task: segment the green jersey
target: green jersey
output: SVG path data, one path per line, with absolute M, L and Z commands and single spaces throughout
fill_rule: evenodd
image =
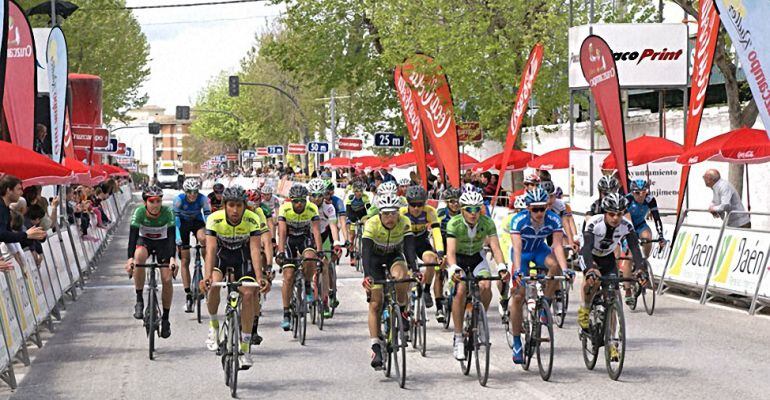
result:
M 173 212 L 170 207 L 162 206 L 158 218 L 153 219 L 147 216 L 146 207 L 143 205 L 136 208 L 131 220 L 131 227 L 139 227 L 139 236 L 147 239 L 156 240 L 163 240 L 167 238 L 167 227 L 175 227 L 175 217 Z
M 470 229 L 461 214 L 455 216 L 450 219 L 447 225 L 447 238 L 454 238 L 456 241 L 456 253 L 464 255 L 472 255 L 480 253 L 487 238 L 497 235 L 495 225 L 492 219 L 485 215 L 480 215 L 475 227 Z

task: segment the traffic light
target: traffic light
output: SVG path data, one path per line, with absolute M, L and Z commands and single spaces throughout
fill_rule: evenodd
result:
M 239 76 L 235 75 L 237 76 L 229 76 L 229 96 L 232 97 L 238 97 L 239 95 Z
M 177 106 L 176 109 L 176 119 L 179 120 L 189 120 L 190 118 L 190 107 L 188 106 Z
M 160 123 L 155 122 L 151 122 L 150 124 L 149 122 L 149 133 L 155 135 L 160 133 L 160 127 L 161 129 Z

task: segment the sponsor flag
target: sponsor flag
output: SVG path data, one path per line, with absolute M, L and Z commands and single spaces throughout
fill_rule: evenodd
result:
M 23 10 L 14 2 L 10 2 L 8 6 L 8 20 L 6 74 L 13 79 L 4 80 L 5 89 L 2 103 L 12 143 L 20 147 L 32 150 L 34 141 L 36 82 L 36 72 L 34 42 L 31 28 Z
M 606 42 L 600 36 L 590 35 L 582 43 L 580 53 L 581 68 L 596 103 L 605 132 L 613 155 L 614 155 L 621 184 L 625 192 L 628 192 L 628 178 L 625 142 L 625 131 L 620 100 L 620 90 L 617 70 L 613 54 Z
M 432 58 L 418 53 L 402 66 L 402 74 L 412 88 L 416 91 L 418 108 L 424 129 L 430 141 L 439 162 L 439 169 L 445 173 L 453 187 L 459 187 L 461 182 L 460 177 L 459 148 L 450 89 L 446 76 Z M 432 71 L 426 75 L 422 70 L 433 67 Z
M 527 64 L 522 74 L 508 129 L 501 166 L 500 176 L 498 180 L 494 196 L 491 204 L 495 206 L 498 193 L 506 171 L 506 167 L 514 150 L 516 138 L 524 117 L 542 61 L 543 55 L 543 44 L 537 43 L 530 52 Z
M 687 120 L 683 150 L 686 151 L 695 146 L 696 144 L 703 110 L 705 106 L 706 94 L 712 68 L 712 64 L 719 31 L 719 18 L 713 0 L 701 0 L 692 74 Z M 680 215 L 688 180 L 690 169 L 690 165 L 683 165 L 680 180 L 677 207 L 677 215 Z
M 8 0 L 0 0 L 0 104 L 3 98 L 5 72 L 7 45 L 6 37 L 8 29 Z
M 69 110 L 70 110 L 69 105 L 68 105 L 65 111 L 64 141 L 63 145 L 64 157 L 69 158 L 75 159 L 76 157 L 74 148 L 72 131 L 70 122 L 71 118 Z
M 423 185 L 427 190 L 427 173 L 426 152 L 424 142 L 424 135 L 423 128 L 417 103 L 417 95 L 416 90 L 407 83 L 402 74 L 402 67 L 397 65 L 394 75 L 394 81 L 397 93 L 404 117 L 405 122 L 414 151 L 417 168 Z
M 725 28 L 731 39 L 759 110 L 759 114 L 766 130 L 770 130 L 770 77 L 770 24 L 770 2 L 759 0 L 715 0 L 716 7 L 719 11 L 719 15 Z M 711 3 L 711 0 L 701 2 Z
M 47 66 L 49 85 L 49 98 L 51 126 L 50 133 L 52 144 L 51 148 L 52 152 L 51 157 L 55 162 L 60 163 L 62 159 L 62 148 L 64 132 L 64 126 L 68 70 L 67 46 L 64 35 L 60 27 L 57 26 L 51 29 L 47 44 Z

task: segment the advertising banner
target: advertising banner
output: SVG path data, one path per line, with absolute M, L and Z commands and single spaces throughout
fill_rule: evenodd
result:
M 363 149 L 363 140 L 356 138 L 340 138 L 338 141 L 338 146 L 339 150 L 348 151 L 359 151 Z
M 439 65 L 435 64 L 433 58 L 418 53 L 402 66 L 402 75 L 416 92 L 418 108 L 423 126 L 439 163 L 439 169 L 446 173 L 450 185 L 454 187 L 460 187 L 460 163 L 459 148 L 450 87 L 446 77 Z M 427 76 L 423 71 L 427 69 L 431 71 Z
M 694 227 L 683 225 L 678 232 L 672 248 L 665 275 L 665 280 L 679 282 L 699 286 L 704 285 L 713 259 L 717 251 L 718 240 L 720 228 L 714 228 Z
M 6 36 L 8 31 L 8 0 L 0 0 L 0 104 L 2 104 L 4 87 L 7 46 Z
M 74 143 L 71 122 L 70 108 L 68 104 L 66 111 L 65 112 L 65 117 L 64 138 L 63 149 L 65 157 L 75 159 L 76 157 L 74 147 Z
M 49 88 L 50 122 L 50 130 L 52 157 L 53 161 L 60 163 L 62 158 L 62 151 L 67 87 L 68 63 L 67 47 L 65 38 L 61 29 L 57 26 L 51 30 L 47 45 L 47 56 L 46 54 Z
M 427 189 L 427 172 L 426 153 L 423 128 L 417 103 L 418 99 L 416 90 L 407 83 L 402 74 L 402 67 L 397 65 L 394 75 L 394 80 L 398 97 L 400 102 L 404 118 L 415 155 L 417 169 L 424 187 Z
M 625 129 L 620 100 L 620 91 L 618 73 L 612 51 L 605 41 L 600 36 L 590 35 L 583 42 L 580 53 L 580 62 L 583 74 L 589 86 L 600 115 L 601 120 L 610 148 L 615 159 L 621 186 L 628 193 L 626 148 L 625 143 Z
M 288 146 L 288 154 L 301 155 L 303 155 L 307 153 L 307 148 L 305 144 L 297 143 L 290 143 Z
M 2 104 L 12 143 L 23 148 L 32 150 L 34 142 L 35 87 L 35 56 L 33 35 L 28 21 L 22 9 L 15 3 L 10 2 L 8 12 L 7 55 L 5 71 L 9 79 L 5 80 Z
M 460 143 L 475 143 L 483 141 L 484 137 L 484 133 L 478 121 L 468 121 L 464 122 L 461 122 L 457 124 L 458 139 Z
M 652 244 L 649 258 L 647 259 L 652 269 L 654 276 L 658 278 L 662 276 L 664 270 L 673 244 L 672 237 L 675 228 L 675 224 L 663 224 L 663 229 L 664 237 L 667 241 L 662 249 L 659 245 L 655 243 Z
M 770 2 L 758 0 L 715 0 L 723 24 L 731 39 L 750 87 L 759 110 L 759 114 L 766 129 L 770 129 L 770 84 L 768 80 L 770 76 L 770 26 Z
M 609 152 L 594 152 L 592 158 L 592 153 L 587 150 L 570 150 L 570 180 L 569 184 L 570 204 L 573 210 L 577 212 L 583 212 L 587 211 L 595 199 L 599 197 L 595 187 L 601 174 L 601 166 L 602 160 L 606 157 Z M 593 171 L 594 178 L 590 179 Z M 594 190 L 592 190 L 592 183 L 593 181 Z
M 679 192 L 677 189 L 680 183 L 681 165 L 673 161 L 669 162 L 651 163 L 644 166 L 639 166 L 629 167 L 629 174 L 632 179 L 642 179 L 649 180 L 650 186 L 649 194 L 655 197 L 659 208 L 663 210 L 676 210 Z
M 76 125 L 71 127 L 73 146 L 75 148 L 90 149 L 93 141 L 93 147 L 96 149 L 103 149 L 109 146 L 109 142 L 110 138 L 108 129 L 92 126 Z
M 764 232 L 731 230 L 727 228 L 724 232 L 717 254 L 712 275 L 708 286 L 732 291 L 749 296 L 753 296 L 759 282 L 760 274 L 768 265 L 768 252 L 770 248 L 770 233 Z
M 620 86 L 624 88 L 639 88 L 685 86 L 687 82 L 687 27 L 681 23 L 652 23 L 648 24 L 631 23 L 627 24 L 592 24 L 593 34 L 603 37 L 613 52 L 613 57 L 617 65 Z M 591 32 L 589 25 L 584 25 L 569 28 L 569 87 L 575 89 L 589 87 L 581 72 L 580 61 L 580 53 L 581 45 Z
M 15 354 L 22 346 L 24 341 L 19 321 L 16 314 L 9 283 L 13 282 L 10 274 L 6 272 L 0 276 L 0 316 L 2 319 L 3 330 L 5 333 L 5 337 L 8 350 L 10 354 Z

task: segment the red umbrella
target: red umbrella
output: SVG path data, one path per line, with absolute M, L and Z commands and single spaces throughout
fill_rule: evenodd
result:
M 387 158 L 383 158 L 373 155 L 366 156 L 356 157 L 351 159 L 351 163 L 358 169 L 371 169 L 379 167 Z
M 548 152 L 531 160 L 527 163 L 527 167 L 534 168 L 540 170 L 553 170 L 569 168 L 569 154 L 571 150 L 582 150 L 573 146 L 572 148 L 564 148 Z
M 35 185 L 67 184 L 73 180 L 73 171 L 63 165 L 56 163 L 46 156 L 1 140 L 0 143 L 0 174 L 6 174 L 15 176 L 22 180 L 24 186 Z
M 535 154 L 520 150 L 514 149 L 511 154 L 506 170 L 509 171 L 517 171 L 526 168 L 526 164 L 538 156 Z M 486 159 L 473 166 L 473 172 L 479 172 L 486 171 L 491 169 L 500 170 L 502 161 L 503 153 L 501 152 Z
M 475 165 L 479 163 L 479 161 L 472 157 L 465 154 L 460 154 L 460 168 L 467 168 Z M 432 160 L 428 161 L 427 165 L 432 168 L 438 168 L 438 164 L 435 158 Z
M 123 169 L 119 167 L 107 164 L 103 164 L 102 166 L 101 164 L 102 169 L 106 172 L 111 176 L 128 176 L 129 174 L 128 172 Z
M 770 141 L 765 130 L 745 128 L 740 128 L 707 140 L 683 153 L 677 159 L 677 163 L 690 165 L 708 160 L 717 161 L 722 161 L 745 164 L 763 163 L 770 160 Z
M 95 164 L 90 166 L 90 170 L 91 180 L 90 185 L 92 186 L 100 183 L 107 179 L 109 175 L 99 164 Z
M 664 138 L 652 136 L 642 136 L 626 143 L 627 157 L 627 164 L 629 167 L 642 165 L 650 163 L 672 161 L 682 153 L 683 149 L 682 145 Z M 616 169 L 616 163 L 611 153 L 603 160 L 602 169 Z
M 414 151 L 409 151 L 411 152 L 404 153 L 388 159 L 381 164 L 381 167 L 386 168 L 392 168 L 397 167 L 402 168 L 414 166 L 417 163 L 416 154 Z M 426 154 L 426 162 L 431 162 L 435 160 L 435 157 L 431 154 Z
M 337 158 L 332 158 L 321 163 L 320 164 L 321 166 L 333 168 L 347 168 L 352 166 L 350 159 L 345 157 L 335 157 Z
M 91 176 L 89 167 L 84 164 L 76 159 L 72 158 L 65 157 L 63 163 L 64 166 L 70 169 L 74 172 L 74 183 L 83 184 L 87 185 L 91 183 Z

